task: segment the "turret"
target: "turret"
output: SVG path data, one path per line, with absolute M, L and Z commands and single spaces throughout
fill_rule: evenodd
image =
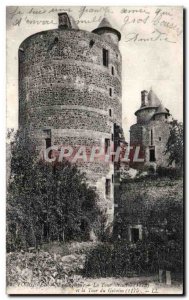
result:
M 168 118 L 168 116 L 170 116 L 169 110 L 165 108 L 161 103 L 160 105 L 156 111 L 153 118 L 155 120 L 162 120 L 162 121 Z
M 151 88 L 149 92 L 145 90 L 141 91 L 141 107 L 134 113 L 137 117 L 137 123 L 132 125 L 130 128 L 130 144 L 133 146 L 140 146 L 141 154 L 143 154 L 144 162 L 142 163 L 131 162 L 130 164 L 135 168 L 147 168 L 151 167 L 160 166 L 167 167 L 168 163 L 168 156 L 165 152 L 167 143 L 170 133 L 170 123 L 168 117 L 170 114 L 168 109 L 163 106 L 162 102 Z
M 102 22 L 98 29 L 93 33 L 83 30 L 79 30 L 77 25 L 72 16 L 62 11 L 58 16 L 58 28 L 36 33 L 24 40 L 20 46 L 19 57 L 19 126 L 27 130 L 37 146 L 39 150 L 45 150 L 51 145 L 69 145 L 75 149 L 82 145 L 92 149 L 93 145 L 101 147 L 102 144 L 109 145 L 116 139 L 114 131 L 116 125 L 121 127 L 122 114 L 121 93 L 121 53 L 115 44 L 120 38 L 120 33 L 111 27 L 108 21 Z M 86 178 L 90 186 L 95 188 L 99 196 L 99 208 L 107 220 L 107 225 L 113 223 L 114 207 L 114 181 L 114 165 L 112 161 L 94 160 L 83 164 L 79 161 L 78 166 L 82 172 L 86 172 Z
M 149 92 L 145 90 L 141 91 L 141 106 L 135 113 L 135 114 L 137 117 L 137 123 L 143 124 L 144 123 L 148 123 L 153 117 L 158 107 L 160 106 L 161 102 L 157 96 L 153 91 L 152 88 Z
M 112 27 L 112 26 L 109 21 L 105 18 L 103 18 L 101 22 L 97 28 L 92 31 L 94 33 L 95 33 L 99 35 L 103 35 L 106 39 L 115 44 L 118 45 L 118 43 L 121 39 L 121 33 L 119 31 Z

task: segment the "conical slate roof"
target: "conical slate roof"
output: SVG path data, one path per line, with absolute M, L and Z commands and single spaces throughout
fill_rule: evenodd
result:
M 79 29 L 79 28 L 75 20 L 72 16 L 69 15 L 70 22 L 71 24 L 71 28 L 74 29 Z
M 170 115 L 169 110 L 164 107 L 160 100 L 152 89 L 152 87 L 149 92 L 149 93 L 146 91 L 145 90 L 141 92 L 145 92 L 147 95 L 147 100 L 145 105 L 143 105 L 141 104 L 140 110 L 139 108 L 135 113 L 135 115 L 137 115 L 139 111 L 146 109 L 152 108 L 154 110 L 155 108 L 155 113 L 153 114 L 165 114 Z
M 104 28 L 104 27 L 108 28 L 112 28 L 113 29 L 112 25 L 110 23 L 107 18 L 104 17 L 101 21 L 97 28 Z
M 112 26 L 109 21 L 105 16 L 101 21 L 97 28 L 92 31 L 93 33 L 97 33 L 100 32 L 101 29 L 109 29 L 110 31 L 114 31 L 118 36 L 119 41 L 121 38 L 121 33 Z
M 148 100 L 149 106 L 155 107 L 159 107 L 161 104 L 161 102 L 157 96 L 152 89 L 151 89 L 148 94 Z
M 169 114 L 168 110 L 164 107 L 162 103 L 161 103 L 156 111 L 155 115 L 156 114 Z

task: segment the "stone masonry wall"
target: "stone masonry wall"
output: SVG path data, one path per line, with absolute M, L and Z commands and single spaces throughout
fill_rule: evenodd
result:
M 143 126 L 138 124 L 135 124 L 131 126 L 130 131 L 130 145 L 141 145 L 143 137 L 142 134 L 143 136 Z
M 148 232 L 145 231 L 150 228 L 155 227 L 160 231 L 163 226 L 163 222 L 164 217 L 161 212 L 158 211 L 159 206 L 158 205 L 159 201 L 163 201 L 165 203 L 171 200 L 173 201 L 182 203 L 183 201 L 182 187 L 183 185 L 182 179 L 173 179 L 166 177 L 160 177 L 155 179 L 147 177 L 139 180 L 135 179 L 129 181 L 125 181 L 122 185 L 119 206 L 119 216 L 121 216 L 123 222 L 121 223 L 120 234 L 122 238 L 129 240 L 129 227 L 138 225 L 142 226 L 142 238 L 143 240 Z M 149 211 L 156 206 L 157 202 L 157 210 L 154 210 L 154 215 L 158 219 L 154 222 L 155 218 L 151 221 Z
M 147 124 L 135 124 L 131 126 L 130 133 L 130 141 L 131 145 L 140 145 L 144 147 L 145 153 L 145 164 L 150 164 L 149 150 L 151 146 L 155 146 L 155 156 L 156 160 L 155 162 L 156 164 L 161 166 L 166 167 L 168 166 L 168 155 L 165 155 L 166 145 L 169 137 L 170 131 L 170 126 L 168 121 L 160 119 L 161 120 L 152 120 Z M 151 129 L 152 130 L 153 137 L 151 142 Z
M 146 162 L 149 162 L 149 151 L 150 139 L 151 129 L 153 132 L 153 146 L 155 146 L 155 152 L 156 164 L 165 167 L 169 166 L 168 165 L 168 155 L 165 155 L 166 145 L 169 137 L 170 131 L 170 126 L 168 122 L 163 122 L 161 120 L 157 121 L 151 121 L 151 123 L 147 126 L 146 127 L 146 131 L 144 137 L 144 144 L 146 148 L 146 153 L 145 158 Z
M 156 110 L 156 108 L 149 107 L 151 108 L 147 108 L 141 109 L 141 110 L 137 112 L 137 123 L 140 124 L 145 124 L 149 122 L 154 114 Z
M 79 30 L 64 30 L 56 29 L 38 33 L 29 37 L 20 45 L 19 56 L 19 126 L 28 129 L 33 138 L 37 140 L 39 148 L 45 148 L 45 142 L 42 130 L 51 129 L 52 144 L 87 145 L 100 145 L 107 138 L 112 139 L 114 123 L 121 125 L 122 112 L 121 109 L 121 55 L 117 46 L 97 34 Z M 112 221 L 113 209 L 113 184 L 111 184 L 111 192 L 110 196 L 106 197 L 105 192 L 105 179 L 111 179 L 114 172 L 113 163 L 95 162 L 80 165 L 81 170 L 86 172 L 89 183 L 97 188 L 100 196 L 100 205 L 105 211 L 110 221 Z M 108 67 L 103 65 L 103 49 L 109 50 L 109 63 Z M 112 73 L 112 66 L 115 71 Z

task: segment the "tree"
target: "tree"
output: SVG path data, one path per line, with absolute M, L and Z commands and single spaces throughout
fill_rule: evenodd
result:
M 171 128 L 170 133 L 166 147 L 165 155 L 166 154 L 170 155 L 169 156 L 169 165 L 172 165 L 173 162 L 175 162 L 176 166 L 182 169 L 183 163 L 183 125 L 182 123 L 177 121 L 178 120 L 174 120 L 169 124 L 171 124 Z
M 28 135 L 21 131 L 18 131 L 14 139 L 11 143 L 11 174 L 8 187 L 7 208 L 7 246 L 8 250 L 12 250 L 30 246 L 36 246 L 46 241 L 50 241 L 57 240 L 61 241 L 89 239 L 91 227 L 98 223 L 98 219 L 97 196 L 94 190 L 87 185 L 85 175 L 79 171 L 77 167 L 64 160 L 61 164 L 53 164 L 47 163 L 40 159 L 36 149 L 35 143 L 31 141 Z

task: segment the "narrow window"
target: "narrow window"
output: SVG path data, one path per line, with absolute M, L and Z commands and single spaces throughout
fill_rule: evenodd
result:
M 103 65 L 107 67 L 108 67 L 109 59 L 109 54 L 108 50 L 104 49 L 103 50 Z
M 112 115 L 112 111 L 113 110 L 109 109 L 109 114 L 110 118 Z
M 46 148 L 47 150 L 50 146 L 51 148 L 51 138 L 47 138 L 45 140 L 46 144 Z
M 51 148 L 51 129 L 46 129 L 44 130 L 43 131 L 43 135 L 45 142 L 45 147 L 47 150 L 50 146 Z M 52 151 L 51 150 L 48 154 L 48 157 L 51 158 Z
M 136 243 L 138 240 L 139 242 L 139 228 L 131 228 L 131 242 Z
M 109 96 L 112 97 L 112 88 L 109 88 Z
M 106 137 L 105 142 L 105 154 L 107 154 L 108 150 L 110 147 L 110 139 L 107 139 Z
M 153 130 L 151 128 L 151 145 L 153 145 Z
M 111 72 L 113 76 L 114 74 L 114 67 L 112 65 Z
M 159 141 L 161 141 L 161 137 L 159 137 Z
M 89 46 L 91 47 L 89 48 L 92 48 L 95 42 L 94 40 L 90 40 Z
M 114 141 L 114 134 L 112 134 L 112 141 Z
M 114 183 L 114 174 L 112 174 L 112 183 Z
M 51 147 L 51 139 L 52 138 L 48 137 L 46 138 L 45 139 L 45 148 L 47 149 Z M 48 158 L 51 158 L 52 154 L 52 150 L 51 149 L 48 153 Z
M 110 195 L 111 187 L 111 183 L 110 179 L 106 179 L 106 187 L 105 185 L 106 192 L 106 196 L 109 196 Z
M 149 152 L 150 156 L 150 162 L 155 162 L 155 148 L 149 150 L 150 154 Z
M 167 115 L 165 115 L 165 119 L 167 119 Z

